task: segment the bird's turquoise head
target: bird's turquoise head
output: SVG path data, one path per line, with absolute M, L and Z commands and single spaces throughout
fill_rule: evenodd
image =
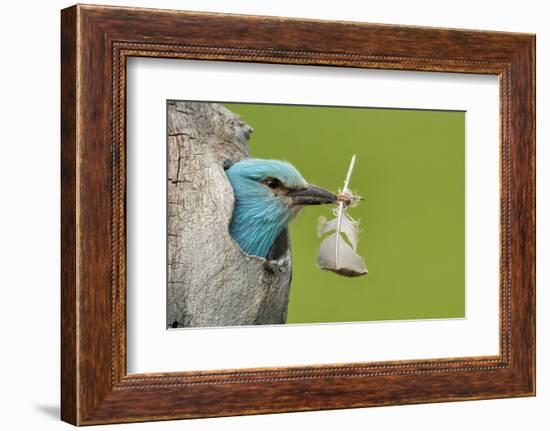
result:
M 304 206 L 333 203 L 338 199 L 333 193 L 310 184 L 306 181 L 295 167 L 287 162 L 276 160 L 254 159 L 246 159 L 232 165 L 226 172 L 234 191 L 235 203 L 229 230 L 231 235 L 236 241 L 244 252 L 250 255 L 266 257 L 274 242 L 279 235 Z

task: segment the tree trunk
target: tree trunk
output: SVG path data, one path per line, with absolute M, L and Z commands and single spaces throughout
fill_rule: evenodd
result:
M 170 102 L 168 105 L 168 262 L 167 327 L 203 327 L 285 323 L 286 319 L 291 277 L 291 259 L 287 231 L 280 235 L 267 259 L 246 255 L 231 237 L 228 230 L 234 203 L 233 190 L 223 169 L 248 156 L 248 139 L 253 130 L 239 116 L 218 104 L 201 102 Z

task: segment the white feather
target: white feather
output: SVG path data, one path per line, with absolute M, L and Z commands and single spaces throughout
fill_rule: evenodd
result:
M 320 237 L 330 232 L 335 232 L 327 237 L 321 242 L 317 257 L 317 263 L 320 268 L 332 271 L 341 275 L 348 276 L 355 276 L 366 275 L 368 272 L 362 257 L 356 253 L 358 240 L 359 222 L 354 220 L 347 214 L 346 210 L 348 205 L 341 198 L 335 211 L 335 219 L 328 220 L 324 217 L 320 218 L 317 232 Z M 341 195 L 349 197 L 352 203 L 359 199 L 352 195 L 348 188 L 356 157 L 353 155 L 345 180 Z

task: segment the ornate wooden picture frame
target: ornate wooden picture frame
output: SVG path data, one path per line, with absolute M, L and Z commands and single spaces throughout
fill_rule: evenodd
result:
M 77 5 L 62 11 L 61 42 L 62 55 L 61 134 L 62 243 L 61 416 L 65 422 L 81 425 L 360 407 L 525 396 L 535 395 L 535 36 L 526 34 L 415 27 L 111 7 Z M 500 352 L 498 356 L 262 368 L 140 374 L 126 373 L 126 234 L 125 230 L 126 156 L 126 59 L 134 56 L 300 65 L 325 65 L 353 68 L 470 73 L 498 75 L 500 84 L 500 210 Z

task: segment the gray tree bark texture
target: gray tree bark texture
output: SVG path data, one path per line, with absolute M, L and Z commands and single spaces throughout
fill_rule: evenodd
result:
M 290 247 L 286 230 L 277 240 L 267 259 L 246 255 L 230 236 L 228 228 L 231 219 L 234 203 L 233 190 L 224 170 L 232 164 L 248 156 L 248 140 L 253 130 L 239 116 L 216 103 L 168 101 L 168 263 L 167 328 L 229 326 L 286 323 L 291 277 L 291 264 Z

